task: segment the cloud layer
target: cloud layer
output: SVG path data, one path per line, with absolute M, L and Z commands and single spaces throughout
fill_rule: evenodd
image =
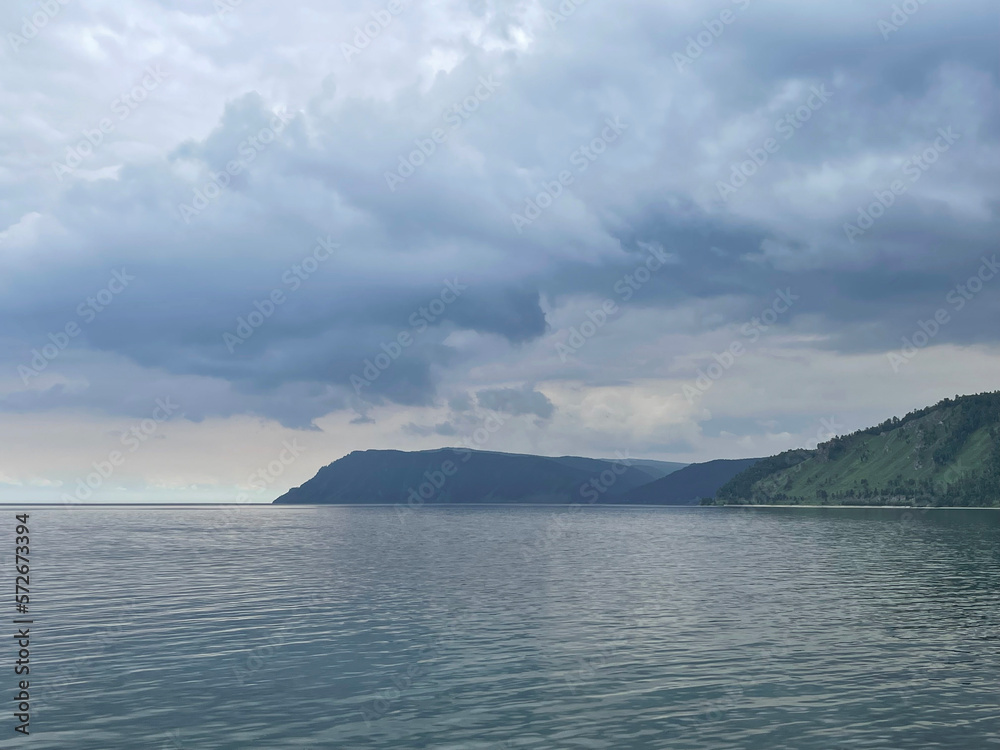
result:
M 181 425 L 239 447 L 247 442 L 246 419 L 275 434 L 312 436 L 318 446 L 303 475 L 355 447 L 423 447 L 460 442 L 484 409 L 508 416 L 508 430 L 493 443 L 506 449 L 690 459 L 759 454 L 809 440 L 822 418 L 838 413 L 850 430 L 962 390 L 996 387 L 987 372 L 997 353 L 1000 124 L 993 4 L 978 0 L 895 6 L 862 2 L 633 2 L 628 9 L 592 2 L 300 3 L 285 9 L 258 3 L 79 2 L 45 14 L 26 1 L 0 10 L 5 108 L 0 130 L 0 409 L 14 425 L 75 425 L 77 443 L 46 452 L 38 467 L 0 463 L 9 486 L 71 479 L 90 465 L 85 442 L 112 423 L 144 418 L 156 398 L 175 397 L 184 415 L 162 427 L 168 443 Z M 241 484 L 239 449 L 220 451 L 217 472 L 186 469 L 181 446 L 168 473 L 175 486 Z M 152 458 L 130 481 L 149 484 L 158 464 Z M 957 377 L 942 383 L 937 366 L 945 352 Z

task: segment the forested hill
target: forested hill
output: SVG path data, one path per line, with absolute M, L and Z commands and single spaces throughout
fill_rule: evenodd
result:
M 977 506 L 1000 507 L 1000 391 L 976 395 L 956 397 L 849 435 L 836 437 L 812 450 L 794 450 L 759 461 L 720 488 L 715 504 L 812 504 Z

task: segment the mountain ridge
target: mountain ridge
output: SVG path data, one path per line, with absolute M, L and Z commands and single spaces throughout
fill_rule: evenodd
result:
M 757 463 L 760 459 L 716 459 L 711 461 L 691 464 L 666 476 L 628 491 L 620 498 L 623 504 L 689 505 L 697 505 L 701 499 L 714 497 L 720 488 L 733 477 Z
M 377 450 L 355 451 L 320 469 L 313 478 L 275 499 L 274 503 L 347 504 L 562 504 L 735 505 L 758 504 L 826 505 L 917 505 L 1000 507 L 1000 391 L 949 398 L 847 435 L 834 437 L 813 449 L 799 448 L 761 459 L 720 459 L 688 465 L 647 459 L 599 459 L 577 456 L 545 456 L 445 447 L 420 451 Z
M 514 504 L 615 502 L 624 492 L 663 478 L 688 466 L 682 463 L 629 458 L 599 459 L 575 456 L 551 457 L 456 448 L 441 448 L 421 451 L 376 450 L 354 451 L 320 469 L 312 479 L 278 497 L 274 502 L 278 504 L 304 503 L 315 504 L 463 504 L 508 503 Z

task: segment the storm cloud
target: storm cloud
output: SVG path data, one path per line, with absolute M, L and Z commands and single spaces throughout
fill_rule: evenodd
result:
M 799 443 L 831 407 L 791 405 L 788 382 L 808 392 L 806 361 L 853 373 L 834 400 L 851 429 L 950 394 L 935 375 L 910 375 L 946 350 L 955 368 L 975 372 L 997 349 L 1000 131 L 994 4 L 979 0 L 946 3 L 794 2 L 630 2 L 626 6 L 587 2 L 408 2 L 385 23 L 384 3 L 266 5 L 82 1 L 67 4 L 39 27 L 28 2 L 0 10 L 5 115 L 0 121 L 0 411 L 24 419 L 88 413 L 98 420 L 140 416 L 152 398 L 173 392 L 190 422 L 253 418 L 290 430 L 323 431 L 324 418 L 365 429 L 385 415 L 400 415 L 392 448 L 450 444 L 469 418 L 461 400 L 512 416 L 504 448 L 609 455 L 619 448 L 659 458 L 758 455 L 771 445 Z M 748 353 L 692 401 L 681 394 L 734 341 Z M 943 309 L 949 314 L 899 374 L 890 359 Z M 771 320 L 767 313 L 782 290 L 795 300 Z M 650 247 L 670 258 L 650 271 Z M 570 357 L 556 350 L 576 335 Z

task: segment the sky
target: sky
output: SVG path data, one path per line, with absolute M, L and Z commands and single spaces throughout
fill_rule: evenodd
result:
M 256 0 L 13 0 L 0 11 L 0 502 L 268 502 L 351 450 L 465 447 L 551 455 L 622 456 L 680 461 L 763 456 L 823 441 L 949 397 L 1000 388 L 998 10 L 987 0 L 655 1 L 457 0 L 267 3 Z

